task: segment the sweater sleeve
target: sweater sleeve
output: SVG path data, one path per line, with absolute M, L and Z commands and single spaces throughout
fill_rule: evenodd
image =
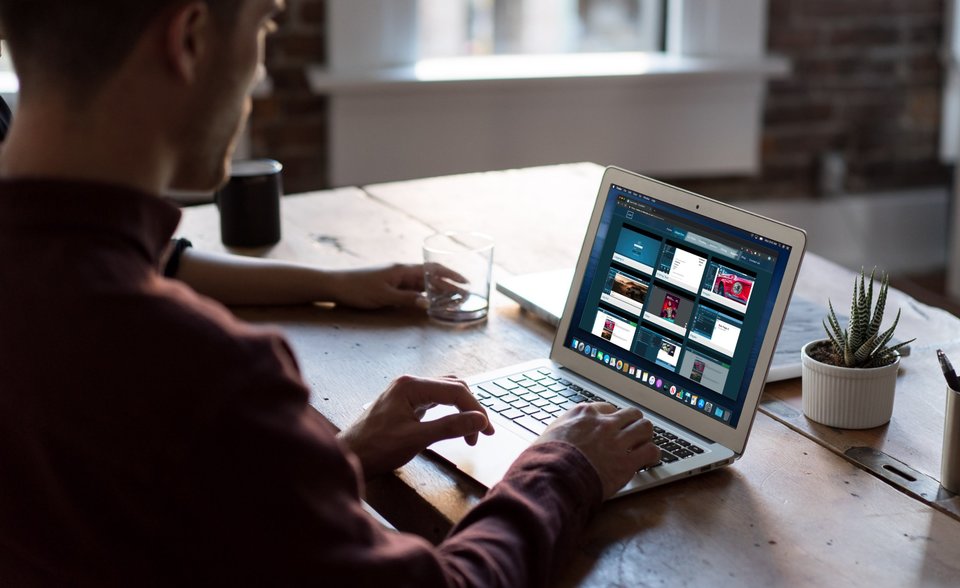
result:
M 387 531 L 369 517 L 360 506 L 360 469 L 357 460 L 336 438 L 332 427 L 307 404 L 307 393 L 284 346 L 271 355 L 276 364 L 257 368 L 264 377 L 246 377 L 246 384 L 228 403 L 199 445 L 196 470 L 189 476 L 195 490 L 202 489 L 194 515 L 203 531 L 184 552 L 196 552 L 209 580 L 282 585 L 321 584 L 331 586 L 544 586 L 560 560 L 601 500 L 601 484 L 593 467 L 575 447 L 557 441 L 531 446 L 513 465 L 501 483 L 455 527 L 443 544 L 434 546 L 417 536 Z
M 446 541 L 438 547 L 440 561 L 451 584 L 467 586 L 547 586 L 558 562 L 572 551 L 574 541 L 602 501 L 602 487 L 596 471 L 579 450 L 566 443 L 551 442 L 530 446 L 510 468 L 502 481 L 455 527 Z

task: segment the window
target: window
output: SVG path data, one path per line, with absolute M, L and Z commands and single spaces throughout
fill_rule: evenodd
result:
M 0 72 L 12 72 L 13 70 L 12 63 L 10 59 L 9 52 L 5 41 L 0 41 L 0 51 L 2 51 L 2 55 L 0 55 Z
M 420 58 L 500 54 L 529 54 L 619 51 L 658 51 L 663 49 L 664 0 L 419 0 L 419 32 Z
M 19 90 L 19 85 L 18 80 L 14 72 L 5 41 L 0 43 L 0 49 L 2 49 L 2 56 L 0 56 L 0 95 L 7 103 L 10 108 L 15 109 L 17 101 L 17 94 Z
M 759 168 L 760 122 L 767 79 L 788 73 L 788 62 L 765 54 L 767 0 L 378 0 L 327 0 L 328 63 L 308 68 L 311 91 L 330 97 L 330 175 L 333 185 L 356 185 L 465 172 L 592 160 L 674 177 L 755 174 Z

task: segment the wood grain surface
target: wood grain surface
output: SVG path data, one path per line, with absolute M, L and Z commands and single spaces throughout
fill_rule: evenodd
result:
M 576 555 L 560 573 L 560 586 L 836 585 L 869 586 L 955 585 L 960 575 L 960 521 L 901 492 L 840 456 L 849 447 L 864 443 L 894 455 L 922 471 L 939 471 L 939 433 L 942 429 L 943 385 L 928 356 L 933 345 L 947 345 L 960 359 L 960 343 L 952 343 L 957 319 L 897 294 L 890 303 L 905 306 L 903 336 L 922 336 L 902 370 L 893 422 L 879 430 L 852 433 L 825 428 L 807 421 L 800 411 L 799 380 L 768 387 L 767 396 L 779 404 L 758 417 L 744 457 L 731 467 L 607 503 L 583 537 Z M 480 219 L 497 239 L 499 271 L 513 273 L 570 266 L 575 260 L 599 176 L 599 166 L 581 165 L 454 177 L 371 187 L 371 195 L 354 188 L 284 198 L 283 240 L 271 249 L 246 253 L 338 267 L 419 260 L 421 238 L 448 223 Z M 513 303 L 495 294 L 489 320 L 473 327 L 455 329 L 432 322 L 419 312 L 362 312 L 341 308 L 236 308 L 244 319 L 278 325 L 291 341 L 312 391 L 311 403 L 339 427 L 347 426 L 393 377 L 405 372 L 424 375 L 469 374 L 548 354 L 554 331 L 544 323 L 520 312 Z M 483 495 L 483 489 L 438 461 L 420 456 L 395 474 L 369 482 L 367 494 L 370 503 L 400 529 L 417 532 L 436 542 Z M 847 294 L 852 274 L 812 255 L 805 262 L 798 291 L 814 300 Z M 204 249 L 221 250 L 214 207 L 187 208 L 179 232 Z M 551 220 L 548 228 L 529 215 L 539 210 Z M 536 192 L 537 185 L 549 185 L 553 191 Z

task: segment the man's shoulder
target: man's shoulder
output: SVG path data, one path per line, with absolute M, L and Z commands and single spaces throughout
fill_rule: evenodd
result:
M 303 387 L 296 360 L 282 333 L 275 328 L 249 324 L 237 318 L 224 306 L 195 292 L 176 280 L 158 278 L 146 288 L 92 300 L 94 314 L 109 318 L 99 345 L 107 347 L 113 356 L 131 362 L 130 369 L 143 373 L 149 368 L 156 382 L 180 382 L 182 387 L 203 391 L 205 395 L 216 395 L 217 391 L 231 394 L 243 388 L 285 386 L 292 388 Z
M 291 363 L 296 368 L 293 353 L 281 332 L 273 327 L 252 324 L 239 319 L 228 309 L 219 303 L 201 295 L 176 280 L 163 279 L 150 296 L 159 332 L 178 348 L 209 360 L 214 356 L 219 356 L 228 361 L 245 361 L 247 370 L 254 368 L 263 368 L 265 363 L 279 367 L 287 367 L 279 364 Z

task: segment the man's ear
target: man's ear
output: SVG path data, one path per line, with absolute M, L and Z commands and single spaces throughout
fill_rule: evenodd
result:
M 212 33 L 211 21 L 208 5 L 204 2 L 190 2 L 177 8 L 168 21 L 165 47 L 168 61 L 175 75 L 184 81 L 191 82 L 196 79 L 198 68 L 210 46 L 210 41 L 209 37 Z

